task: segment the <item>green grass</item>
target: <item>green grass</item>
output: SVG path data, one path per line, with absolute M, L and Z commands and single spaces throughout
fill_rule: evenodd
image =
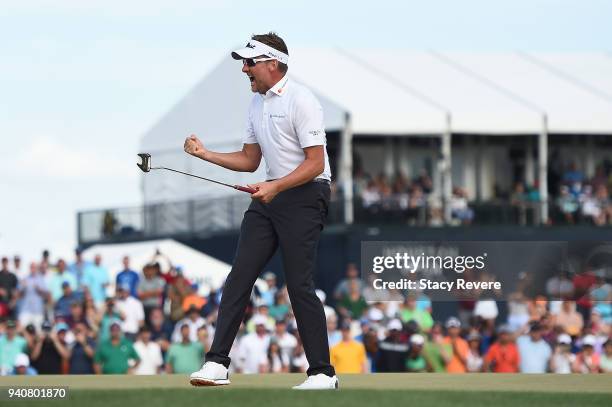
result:
M 69 386 L 70 401 L 20 401 L 15 404 L 2 403 L 2 405 L 29 406 L 77 406 L 94 407 L 98 406 L 159 407 L 211 406 L 244 407 L 250 406 L 281 407 L 322 406 L 326 407 L 389 406 L 446 406 L 459 407 L 492 406 L 496 407 L 511 406 L 612 406 L 612 375 L 506 375 L 484 374 L 462 375 L 434 374 L 400 374 L 346 375 L 340 376 L 340 391 L 298 392 L 290 390 L 291 385 L 299 383 L 304 375 L 234 375 L 230 386 L 210 388 L 205 387 L 197 388 L 189 386 L 185 375 L 136 376 L 62 376 L 0 377 L 0 386 Z

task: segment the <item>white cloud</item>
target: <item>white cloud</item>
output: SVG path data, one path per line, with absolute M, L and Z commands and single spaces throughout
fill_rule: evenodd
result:
M 50 137 L 36 137 L 21 153 L 17 153 L 14 158 L 8 158 L 2 165 L 5 171 L 13 173 L 17 176 L 34 176 L 43 178 L 62 179 L 86 179 L 104 177 L 120 177 L 135 178 L 138 174 L 133 163 L 128 163 L 113 157 L 100 155 L 93 151 L 89 151 L 73 148 L 59 142 L 55 139 Z

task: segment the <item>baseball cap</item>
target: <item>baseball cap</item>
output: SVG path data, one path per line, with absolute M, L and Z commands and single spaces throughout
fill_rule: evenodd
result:
M 268 272 L 270 271 L 267 272 L 263 274 L 263 279 L 267 281 L 268 280 L 276 279 L 276 275 L 272 272 Z
M 63 331 L 61 330 L 67 331 L 69 330 L 69 326 L 65 323 L 64 322 L 60 322 L 55 325 L 55 329 L 57 333 L 58 332 Z
M 63 281 L 61 285 L 62 288 L 69 287 L 70 285 L 71 284 L 67 281 Z
M 398 319 L 393 319 L 387 324 L 387 328 L 389 331 L 394 330 L 401 331 L 403 327 L 402 322 Z
M 474 341 L 478 341 L 481 339 L 481 335 L 477 332 L 473 332 L 468 335 L 467 340 L 469 342 Z
M 513 332 L 510 326 L 506 324 L 502 324 L 498 329 L 498 332 L 501 333 L 511 333 Z
M 424 337 L 422 335 L 418 334 L 413 334 L 410 338 L 410 343 L 414 345 L 423 345 L 425 341 Z
M 52 325 L 50 321 L 44 321 L 41 326 L 42 330 L 45 331 L 50 331 L 52 327 Z
M 570 345 L 572 341 L 570 335 L 563 333 L 557 337 L 557 342 L 560 344 Z
M 20 353 L 15 356 L 14 362 L 14 366 L 17 367 L 29 367 L 30 365 L 30 361 L 28 356 L 24 353 Z
M 267 319 L 267 318 L 262 315 L 257 314 L 253 316 L 252 321 L 255 326 L 258 325 L 267 325 L 268 320 Z
M 288 64 L 289 58 L 287 54 L 259 41 L 251 39 L 247 43 L 245 47 L 235 50 L 231 54 L 232 58 L 237 60 L 255 58 L 259 56 L 264 56 L 275 59 L 284 64 Z
M 596 342 L 596 339 L 594 335 L 588 334 L 589 335 L 585 335 L 582 339 L 582 345 L 585 346 L 595 346 Z
M 448 318 L 445 325 L 447 329 L 448 328 L 457 327 L 457 328 L 461 327 L 461 323 L 459 319 L 455 317 L 451 317 L 449 318 Z
M 380 309 L 376 308 L 371 308 L 368 313 L 368 319 L 371 321 L 379 321 L 383 319 L 384 318 L 384 314 L 383 313 Z
M 322 303 L 325 303 L 326 299 L 326 295 L 324 291 L 320 289 L 317 289 L 316 288 L 315 293 L 319 299 Z

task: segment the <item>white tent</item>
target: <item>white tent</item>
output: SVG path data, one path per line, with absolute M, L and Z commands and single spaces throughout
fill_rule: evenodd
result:
M 395 49 L 354 50 L 331 49 L 298 49 L 290 49 L 290 76 L 310 87 L 323 103 L 327 131 L 341 131 L 340 173 L 333 176 L 349 185 L 351 181 L 352 138 L 363 136 L 441 136 L 440 167 L 443 179 L 443 195 L 449 199 L 451 180 L 451 137 L 453 133 L 538 136 L 538 175 L 545 214 L 548 137 L 560 134 L 612 134 L 612 57 L 598 53 L 530 54 L 514 52 L 481 54 L 465 53 L 414 52 Z M 239 63 L 228 56 L 146 134 L 141 143 L 142 150 L 153 153 L 154 162 L 180 169 L 203 173 L 234 183 L 245 183 L 263 178 L 262 167 L 254 174 L 233 173 L 188 157 L 182 151 L 183 139 L 194 131 L 212 148 L 222 151 L 240 148 L 248 103 L 252 95 Z M 228 193 L 221 188 L 169 173 L 146 174 L 144 181 L 144 203 L 189 199 L 199 195 L 218 195 Z M 351 222 L 351 188 L 344 188 L 346 221 Z
M 164 239 L 133 243 L 98 244 L 88 248 L 83 253 L 84 257 L 89 259 L 98 254 L 102 255 L 103 263 L 108 269 L 111 282 L 114 283 L 115 277 L 122 268 L 122 260 L 125 255 L 130 256 L 130 267 L 139 273 L 143 266 L 155 259 L 159 261 L 163 269 L 168 267 L 165 257 L 171 261 L 173 265 L 182 267 L 184 275 L 193 283 L 198 283 L 200 294 L 205 294 L 211 289 L 216 289 L 222 285 L 230 271 L 231 265 L 202 253 L 172 239 Z M 158 249 L 162 256 L 155 256 Z

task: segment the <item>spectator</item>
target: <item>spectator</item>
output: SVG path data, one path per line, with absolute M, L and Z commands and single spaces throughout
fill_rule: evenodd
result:
M 93 364 L 96 346 L 95 340 L 89 336 L 89 329 L 85 323 L 79 322 L 73 327 L 74 341 L 68 345 L 69 374 L 94 374 Z
M 85 274 L 83 277 L 83 284 L 89 291 L 93 299 L 96 306 L 102 306 L 106 297 L 106 290 L 109 284 L 109 277 L 107 269 L 102 264 L 102 260 L 101 255 L 97 254 L 94 258 L 94 264 L 85 269 Z
M 531 325 L 528 335 L 523 335 L 518 338 L 517 342 L 520 358 L 520 373 L 546 373 L 550 358 L 552 353 L 550 347 L 542 338 L 542 330 L 540 325 L 536 322 Z
M 582 338 L 582 349 L 576 356 L 574 364 L 574 372 L 579 373 L 600 373 L 600 357 L 594 350 L 596 339 L 593 335 L 587 335 Z
M 266 358 L 262 362 L 260 366 L 260 373 L 285 373 L 289 372 L 289 360 L 281 351 L 279 344 L 275 341 L 271 339 L 269 346 Z
M 151 311 L 150 318 L 150 322 L 151 340 L 158 343 L 163 352 L 164 356 L 170 345 L 170 341 L 172 336 L 172 325 L 169 321 L 164 318 L 164 314 L 160 308 L 156 308 Z
M 561 309 L 555 318 L 555 322 L 558 326 L 562 327 L 564 332 L 574 336 L 579 334 L 582 330 L 584 323 L 582 315 L 576 311 L 576 306 L 574 301 L 566 300 L 562 302 Z
M 69 353 L 66 342 L 66 333 L 69 328 L 65 323 L 57 323 L 54 330 L 50 323 L 47 321 L 42 324 L 42 334 L 37 337 L 31 355 L 33 363 L 39 374 L 59 374 L 64 373 L 63 368 L 63 362 L 69 360 Z
M 253 318 L 253 323 L 255 327 L 255 331 L 245 335 L 240 339 L 238 347 L 238 366 L 242 373 L 248 374 L 259 373 L 261 362 L 267 358 L 267 354 L 270 341 L 270 337 L 267 332 L 266 328 L 267 324 L 267 318 L 261 315 L 255 315 Z
M 340 300 L 349 294 L 349 287 L 352 281 L 357 283 L 361 292 L 362 287 L 362 283 L 359 277 L 359 271 L 354 263 L 348 263 L 346 271 L 346 277 L 339 282 L 336 287 L 334 291 L 334 298 L 338 301 Z
M 190 341 L 193 342 L 197 341 L 197 330 L 201 327 L 206 325 L 206 320 L 200 316 L 200 311 L 197 307 L 193 306 L 187 311 L 187 316 L 177 323 L 175 327 L 174 331 L 172 335 L 172 342 L 180 342 L 182 339 L 182 334 L 180 331 L 183 325 L 188 325 L 190 332 Z
M 336 312 L 334 308 L 326 304 L 326 294 L 323 290 L 319 289 L 315 290 L 317 296 L 320 300 L 323 305 L 325 316 L 327 320 L 330 316 L 337 318 L 337 316 Z
M 275 320 L 269 314 L 269 306 L 265 302 L 260 302 L 257 307 L 257 310 L 253 317 L 257 315 L 262 316 L 266 321 L 266 330 L 270 332 L 274 330 L 275 324 Z M 246 323 L 246 332 L 250 333 L 255 331 L 254 319 L 252 318 Z
M 109 297 L 106 301 L 106 307 L 101 319 L 100 323 L 100 327 L 98 333 L 98 343 L 106 342 L 110 338 L 111 328 L 110 330 L 112 324 L 116 323 L 120 325 L 122 321 L 121 316 L 119 312 L 116 307 L 115 298 Z
M 290 307 L 288 302 L 288 298 L 285 289 L 277 291 L 274 297 L 274 303 L 270 306 L 269 311 L 269 315 L 273 318 L 277 320 L 285 318 L 289 311 Z
M 39 272 L 39 268 L 37 264 L 33 262 L 30 265 L 30 274 L 21 281 L 18 286 L 18 291 L 20 299 L 18 317 L 19 321 L 22 326 L 26 326 L 32 324 L 39 330 L 44 319 L 45 307 L 45 302 L 48 298 L 48 294 L 45 278 Z M 29 358 L 28 360 L 28 368 L 29 366 Z
M 433 320 L 429 312 L 418 307 L 417 300 L 415 294 L 410 293 L 406 298 L 400 309 L 399 314 L 400 318 L 402 322 L 407 323 L 412 320 L 416 322 L 422 331 L 426 333 L 429 332 L 433 325 Z
M 17 278 L 18 280 L 22 280 L 28 276 L 28 271 L 22 269 L 22 261 L 20 256 L 18 255 L 14 255 L 13 260 L 13 273 Z M 29 358 L 28 361 L 29 363 Z
M 432 368 L 423 354 L 423 347 L 425 340 L 423 336 L 415 333 L 411 335 L 410 340 L 410 349 L 406 359 L 406 371 L 411 372 L 423 372 L 432 371 Z
M 600 366 L 603 373 L 612 373 L 612 339 L 608 339 L 603 346 L 603 354 L 601 355 Z
M 576 357 L 571 351 L 571 346 L 572 342 L 571 337 L 567 334 L 563 333 L 558 336 L 556 345 L 552 356 L 550 360 L 550 370 L 552 373 L 563 374 L 568 374 L 572 373 Z
M 71 284 L 67 281 L 64 281 L 61 286 L 62 290 L 62 294 L 60 298 L 59 297 L 55 303 L 54 310 L 54 315 L 56 319 L 60 319 L 64 320 L 70 316 L 71 305 L 76 302 L 79 302 L 82 297 L 73 291 Z
M 402 372 L 406 370 L 406 359 L 408 355 L 409 346 L 408 345 L 402 336 L 402 322 L 398 319 L 393 319 L 388 323 L 387 328 L 388 334 L 386 338 L 379 343 L 378 348 L 378 353 L 375 362 L 375 368 L 377 372 Z
M 170 319 L 175 322 L 180 320 L 185 317 L 184 301 L 191 291 L 191 286 L 189 281 L 185 278 L 181 269 L 178 269 L 175 277 L 171 284 L 169 284 L 167 296 L 170 301 Z
M 597 283 L 597 278 L 592 269 L 588 268 L 584 272 L 576 274 L 573 279 L 574 289 L 574 299 L 576 299 L 576 309 L 582 315 L 584 322 L 588 322 L 590 316 L 592 305 L 593 305 L 590 296 L 590 292 Z
M 368 305 L 361 293 L 361 284 L 356 280 L 351 280 L 349 283 L 349 292 L 341 298 L 337 305 L 338 312 L 342 318 L 359 319 L 361 318 L 368 308 Z
M 499 328 L 497 341 L 490 346 L 483 362 L 483 371 L 487 372 L 491 371 L 495 373 L 517 373 L 519 370 L 520 360 L 520 356 L 518 348 L 513 339 L 512 334 L 512 330 L 508 325 L 504 325 Z
M 331 316 L 326 319 L 327 331 L 328 340 L 328 344 L 330 348 L 334 346 L 341 341 L 342 337 L 341 332 L 337 328 L 337 316 Z
M 450 360 L 447 361 L 446 366 L 446 371 L 449 373 L 465 373 L 467 370 L 466 366 L 469 347 L 466 341 L 459 336 L 461 328 L 461 323 L 456 317 L 450 317 L 446 323 L 447 335 L 444 339 L 444 343 L 451 345 L 452 354 Z
M 139 331 L 138 336 L 138 340 L 134 343 L 134 348 L 140 360 L 140 362 L 133 372 L 137 375 L 154 375 L 160 373 L 163 365 L 163 360 L 160 346 L 155 342 L 151 341 L 151 332 L 146 326 L 142 326 Z M 126 290 L 129 299 L 134 297 L 129 297 L 129 292 Z
M 134 341 L 140 328 L 144 325 L 144 320 L 145 316 L 142 303 L 136 298 L 129 295 L 129 286 L 118 286 L 117 289 L 116 308 L 122 320 L 121 324 L 121 328 L 127 339 Z
M 562 300 L 571 298 L 573 294 L 573 284 L 571 280 L 570 280 L 566 271 L 561 271 L 559 274 L 552 277 L 547 280 L 546 285 L 546 293 L 551 300 Z
M 295 349 L 291 359 L 290 366 L 290 372 L 295 373 L 306 373 L 309 366 L 303 347 L 301 340 L 298 338 L 298 343 Z
M 166 355 L 166 373 L 175 373 L 188 374 L 200 368 L 204 357 L 204 349 L 199 341 L 191 341 L 190 326 L 187 324 L 178 325 L 178 331 L 180 335 L 180 340 L 170 345 Z
M 1 261 L 0 276 L 0 317 L 7 316 L 13 317 L 16 300 L 15 292 L 18 285 L 18 280 L 14 273 L 9 271 L 8 264 L 9 262 L 7 257 L 2 257 Z
M 559 189 L 559 195 L 557 199 L 557 204 L 563 216 L 565 221 L 569 224 L 574 224 L 576 220 L 576 214 L 579 208 L 579 203 L 575 196 L 571 194 L 569 189 L 567 185 L 562 185 Z M 583 206 L 583 214 L 585 211 L 585 206 Z M 589 207 L 587 203 L 587 208 Z
M 76 325 L 80 323 L 88 325 L 88 323 L 84 315 L 84 307 L 82 302 L 78 301 L 75 301 L 70 304 L 70 312 L 68 316 L 61 319 L 67 324 L 70 329 L 73 329 Z
M 142 303 L 144 309 L 146 321 L 149 322 L 149 314 L 152 309 L 161 306 L 162 294 L 164 290 L 165 284 L 164 280 L 157 275 L 158 266 L 152 264 L 148 264 L 143 269 L 144 279 L 139 281 L 137 292 L 138 292 L 138 297 Z
M 282 353 L 283 360 L 289 361 L 294 352 L 297 345 L 297 341 L 296 337 L 287 331 L 287 326 L 285 321 L 281 319 L 276 321 L 275 328 L 274 332 L 271 339 L 277 343 L 280 349 L 281 355 Z
M 275 296 L 278 291 L 276 284 L 276 276 L 274 273 L 267 271 L 269 272 L 264 273 L 263 278 L 267 286 L 267 290 L 260 293 L 260 300 L 269 306 L 273 305 L 275 300 Z
M 75 292 L 77 289 L 78 285 L 76 277 L 70 272 L 66 271 L 66 264 L 63 259 L 59 259 L 57 263 L 57 271 L 51 274 L 48 278 L 48 287 L 52 297 L 53 301 L 58 301 L 65 293 L 64 287 L 66 282 L 70 287 L 70 293 Z
M 455 187 L 452 194 L 450 203 L 451 211 L 451 216 L 459 221 L 462 225 L 469 225 L 473 221 L 474 215 L 474 210 L 468 206 L 468 201 L 467 192 L 461 188 Z
M 429 364 L 434 372 L 446 372 L 446 364 L 450 361 L 453 354 L 452 345 L 444 341 L 444 337 L 442 331 L 442 327 L 440 323 L 434 323 L 429 333 L 429 341 L 426 342 L 424 346 L 424 354 Z
M 118 273 L 116 277 L 115 285 L 118 286 L 123 285 L 123 286 L 127 285 L 130 287 L 129 290 L 130 295 L 134 297 L 138 297 L 137 289 L 139 284 L 140 278 L 137 272 L 136 272 L 130 268 L 130 260 L 128 256 L 124 256 L 122 260 L 123 270 Z
M 205 354 L 209 351 L 211 345 L 210 336 L 208 332 L 208 330 L 206 326 L 201 326 L 198 330 L 197 332 L 198 340 L 202 346 Z
M 36 370 L 30 366 L 30 361 L 28 355 L 24 353 L 19 353 L 15 358 L 15 365 L 13 370 L 9 375 L 17 375 L 32 376 L 38 374 Z
M 89 263 L 84 260 L 82 256 L 82 251 L 79 247 L 75 251 L 75 261 L 70 266 L 68 271 L 74 278 L 76 286 L 73 287 L 73 291 L 74 290 L 81 294 L 85 287 L 84 283 L 86 274 L 88 273 Z
M 466 360 L 466 368 L 468 372 L 481 372 L 483 365 L 483 359 L 480 353 L 480 347 L 481 337 L 478 332 L 472 332 L 467 338 L 469 348 Z
M 8 320 L 5 325 L 6 331 L 4 335 L 0 335 L 0 375 L 5 375 L 12 371 L 15 366 L 15 360 L 18 354 L 26 352 L 27 344 L 26 339 L 17 333 L 17 327 L 14 320 Z
M 132 374 L 137 367 L 140 361 L 139 357 L 130 341 L 122 336 L 121 327 L 118 322 L 113 322 L 110 326 L 110 339 L 104 341 L 99 344 L 94 357 L 94 371 L 98 374 Z M 130 367 L 130 361 L 134 361 L 132 367 Z
M 330 356 L 331 362 L 337 374 L 352 373 L 365 373 L 366 369 L 366 355 L 365 348 L 363 344 L 354 340 L 351 335 L 351 327 L 349 321 L 344 321 L 341 327 L 342 339 L 341 341 L 330 349 Z

